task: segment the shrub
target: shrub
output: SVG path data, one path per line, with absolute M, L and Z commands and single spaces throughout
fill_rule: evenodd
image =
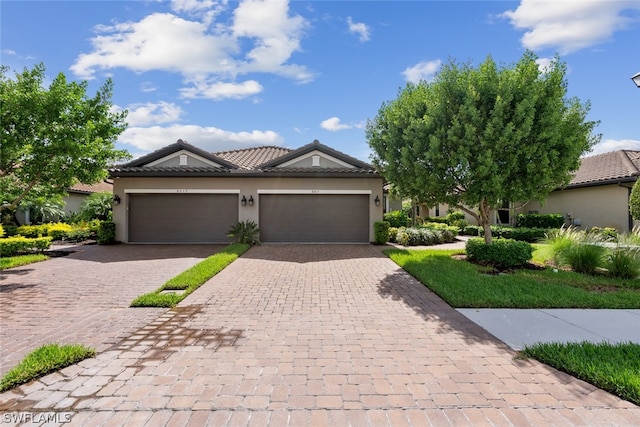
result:
M 116 241 L 115 237 L 116 233 L 116 226 L 114 222 L 108 221 L 101 222 L 97 231 L 97 243 L 101 245 L 106 245 L 115 243 Z
M 88 221 L 93 219 L 106 220 L 110 220 L 112 217 L 112 210 L 113 194 L 110 192 L 99 192 L 97 193 L 93 193 L 86 198 L 83 202 L 80 209 L 79 216 L 83 219 Z
M 394 243 L 396 242 L 396 237 L 398 232 L 398 228 L 396 227 L 390 227 L 388 231 L 389 235 L 389 237 L 388 241 Z
M 87 228 L 74 227 L 71 231 L 66 234 L 65 240 L 69 242 L 82 242 L 87 240 L 94 239 L 97 237 L 95 232 L 93 232 Z
M 241 221 L 239 222 L 229 230 L 227 236 L 233 239 L 238 243 L 252 245 L 260 244 L 259 235 L 260 237 L 260 231 L 256 222 L 248 220 L 249 221 Z
M 398 211 L 394 211 L 386 213 L 383 218 L 385 222 L 386 221 L 390 223 L 390 227 L 397 227 L 395 228 L 406 227 L 411 224 L 411 220 L 405 211 L 399 210 Z
M 410 241 L 410 237 L 406 230 L 406 228 L 402 227 L 400 228 L 399 228 L 397 233 L 396 236 L 396 242 L 401 245 L 404 246 L 408 246 Z
M 47 231 L 47 235 L 51 237 L 54 240 L 64 240 L 69 232 L 71 232 L 73 228 L 68 224 L 62 223 L 58 222 L 60 223 L 48 224 Z
M 379 221 L 374 223 L 374 228 L 375 244 L 386 244 L 389 239 L 389 235 L 390 223 L 386 221 Z
M 588 234 L 591 234 L 597 236 L 596 238 L 600 240 L 612 242 L 616 242 L 618 238 L 618 233 L 615 228 L 607 227 L 602 228 L 600 227 L 593 227 L 589 229 Z
M 51 237 L 28 238 L 21 236 L 18 236 L 0 239 L 0 256 L 12 256 L 23 253 L 38 252 L 42 252 L 49 249 L 52 240 Z
M 429 223 L 436 224 L 434 223 L 443 224 L 448 224 L 448 222 L 446 217 L 425 217 L 423 221 L 423 224 Z
M 17 235 L 29 238 L 35 238 L 49 235 L 48 234 L 48 224 L 43 224 L 39 225 L 25 225 L 19 226 L 16 230 Z
M 469 225 L 465 227 L 464 226 L 463 231 L 462 231 L 464 235 L 473 236 L 479 236 L 481 233 L 482 227 L 475 225 Z
M 560 213 L 555 214 L 518 214 L 516 218 L 516 227 L 541 228 L 561 228 L 565 223 L 564 216 Z
M 533 248 L 528 242 L 518 241 L 510 239 L 494 239 L 492 244 L 487 245 L 482 238 L 470 238 L 466 244 L 466 253 L 469 260 L 484 264 L 488 264 L 500 268 L 505 268 L 520 267 L 526 264 L 532 258 Z
M 525 241 L 531 243 L 535 243 L 546 238 L 548 230 L 541 228 L 535 228 L 523 227 L 517 228 L 505 226 L 491 226 L 492 234 L 493 237 Z M 484 236 L 484 231 L 481 227 L 479 230 L 479 236 Z
M 610 253 L 606 256 L 605 267 L 611 276 L 626 279 L 632 279 L 640 276 L 640 248 L 618 245 L 610 251 Z
M 447 214 L 446 219 L 447 224 L 452 225 L 456 221 L 465 220 L 466 218 L 465 214 L 462 212 L 458 211 L 454 211 Z
M 554 261 L 560 265 L 569 265 L 576 272 L 589 274 L 593 274 L 597 269 L 603 265 L 605 259 L 606 249 L 598 235 L 593 233 L 589 234 L 571 227 L 565 228 L 564 227 L 550 234 L 548 241 L 554 254 Z
M 0 238 L 4 237 L 5 235 L 4 227 L 0 224 Z

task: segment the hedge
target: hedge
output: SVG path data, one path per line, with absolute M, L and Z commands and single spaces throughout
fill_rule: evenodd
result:
M 0 239 L 0 256 L 13 256 L 21 253 L 42 252 L 49 249 L 51 245 L 52 237 L 27 238 L 22 236 L 15 236 L 17 237 L 12 237 Z
M 510 239 L 494 239 L 491 245 L 487 245 L 482 238 L 472 238 L 467 241 L 465 249 L 469 260 L 485 264 L 489 264 L 498 268 L 505 268 L 520 267 L 526 264 L 532 258 L 533 248 L 528 242 L 518 241 Z
M 516 218 L 516 227 L 539 228 L 561 228 L 565 223 L 564 214 L 558 213 L 556 214 L 518 214 Z

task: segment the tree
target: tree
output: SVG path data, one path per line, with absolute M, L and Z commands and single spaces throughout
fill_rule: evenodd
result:
M 637 180 L 634 184 L 630 195 L 629 204 L 629 208 L 631 216 L 635 220 L 640 220 L 640 180 Z
M 468 63 L 460 66 L 453 60 L 445 64 L 432 82 L 409 83 L 393 101 L 383 103 L 376 117 L 367 123 L 366 134 L 372 150 L 373 163 L 402 196 L 416 198 L 430 206 L 444 202 L 472 215 L 484 229 L 486 243 L 491 244 L 490 215 L 492 210 L 500 208 L 505 201 L 545 200 L 549 192 L 568 183 L 572 172 L 578 169 L 581 155 L 599 141 L 601 135 L 591 135 L 597 122 L 586 120 L 590 105 L 575 98 L 567 98 L 566 65 L 556 57 L 548 67 L 541 71 L 532 52 L 527 51 L 513 67 L 498 66 L 490 56 L 475 69 Z
M 30 70 L 26 69 L 11 80 L 8 67 L 0 67 L 0 119 L 1 123 L 0 170 L 0 212 L 15 210 L 21 202 L 39 198 L 50 198 L 66 194 L 66 190 L 78 182 L 89 184 L 95 183 L 105 178 L 109 164 L 131 157 L 125 150 L 116 150 L 114 145 L 117 138 L 126 128 L 126 111 L 117 113 L 111 111 L 112 81 L 108 79 L 92 99 L 86 96 L 87 82 L 68 82 L 62 72 L 55 77 L 48 88 L 44 88 L 45 68 L 42 63 Z

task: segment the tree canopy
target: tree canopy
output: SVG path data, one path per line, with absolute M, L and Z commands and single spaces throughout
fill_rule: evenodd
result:
M 45 78 L 45 67 L 41 63 L 30 70 L 26 69 L 10 79 L 8 67 L 0 67 L 0 119 L 1 123 L 0 170 L 0 210 L 13 210 L 22 202 L 32 198 L 53 197 L 65 194 L 70 187 L 77 183 L 91 184 L 106 178 L 109 164 L 131 157 L 127 151 L 115 149 L 115 141 L 126 128 L 126 112 L 111 112 L 113 83 L 109 78 L 92 98 L 87 96 L 87 82 L 68 82 L 63 73 L 57 74 L 47 89 L 43 85 Z
M 600 136 L 591 134 L 598 122 L 585 120 L 591 105 L 567 97 L 566 66 L 557 56 L 543 71 L 538 65 L 536 55 L 528 50 L 514 66 L 498 66 L 489 55 L 477 68 L 468 63 L 460 65 L 450 59 L 431 82 L 408 83 L 395 100 L 383 103 L 376 117 L 367 123 L 366 133 L 375 165 L 400 196 L 414 198 L 431 206 L 443 202 L 468 212 L 484 227 L 486 243 L 491 243 L 490 212 L 501 207 L 504 202 L 519 202 L 535 199 L 544 201 L 549 192 L 568 183 L 572 172 L 578 169 L 581 155 L 599 141 Z

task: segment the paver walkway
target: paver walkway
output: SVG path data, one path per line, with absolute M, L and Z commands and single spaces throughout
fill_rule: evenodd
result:
M 337 426 L 516 425 L 640 425 L 640 408 L 535 361 L 515 360 L 513 351 L 449 306 L 382 255 L 377 247 L 365 245 L 267 245 L 253 248 L 182 302 L 175 310 L 168 310 L 99 356 L 0 395 L 0 411 L 68 411 L 72 416 L 70 425 L 264 425 L 283 426 L 330 425 Z

